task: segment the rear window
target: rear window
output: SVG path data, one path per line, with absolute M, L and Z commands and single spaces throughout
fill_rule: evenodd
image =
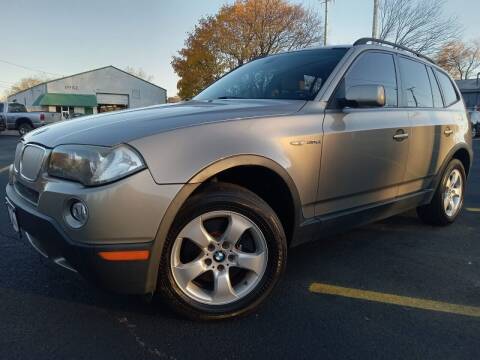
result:
M 433 104 L 432 92 L 429 79 L 427 73 L 426 66 L 423 64 L 400 56 L 399 61 L 400 72 L 402 81 L 402 96 L 403 100 L 402 105 L 405 107 L 432 108 Z
M 457 93 L 450 79 L 447 75 L 442 72 L 435 70 L 438 79 L 443 92 L 446 107 L 447 106 L 454 104 L 453 103 L 457 102 L 459 98 Z
M 10 113 L 14 113 L 27 112 L 27 111 L 24 105 L 17 103 L 9 103 L 8 108 L 8 112 Z

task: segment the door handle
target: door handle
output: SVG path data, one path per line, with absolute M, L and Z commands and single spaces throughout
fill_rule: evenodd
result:
M 451 135 L 453 132 L 454 131 L 449 128 L 446 128 L 444 131 L 444 133 L 447 137 Z
M 394 140 L 398 141 L 402 141 L 408 138 L 409 136 L 409 134 L 402 129 L 398 130 L 397 131 L 393 137 Z

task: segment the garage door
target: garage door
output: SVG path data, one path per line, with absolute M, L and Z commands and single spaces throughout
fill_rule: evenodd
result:
M 129 99 L 128 95 L 122 94 L 113 94 L 97 93 L 97 103 L 100 104 L 124 105 L 128 107 Z

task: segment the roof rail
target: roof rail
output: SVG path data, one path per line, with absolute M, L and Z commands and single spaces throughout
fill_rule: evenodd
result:
M 370 43 L 374 43 L 388 45 L 394 48 L 403 50 L 411 53 L 432 63 L 435 64 L 435 61 L 428 57 L 418 52 L 401 45 L 391 42 L 384 40 L 374 38 L 370 38 L 366 37 L 365 38 L 361 38 L 354 42 L 353 45 L 354 46 L 360 45 L 364 45 L 370 42 Z

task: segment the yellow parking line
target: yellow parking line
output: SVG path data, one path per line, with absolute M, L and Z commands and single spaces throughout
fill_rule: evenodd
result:
M 429 300 L 408 297 L 400 296 L 384 293 L 349 288 L 319 283 L 312 283 L 309 288 L 309 291 L 315 293 L 333 295 L 382 303 L 391 304 L 421 309 L 462 315 L 474 317 L 480 317 L 480 307 L 468 306 L 447 303 Z
M 9 166 L 5 166 L 7 167 L 0 168 L 0 173 L 2 173 L 8 170 L 9 168 Z
M 469 207 L 465 208 L 465 210 L 472 212 L 480 212 L 480 208 L 467 208 Z

